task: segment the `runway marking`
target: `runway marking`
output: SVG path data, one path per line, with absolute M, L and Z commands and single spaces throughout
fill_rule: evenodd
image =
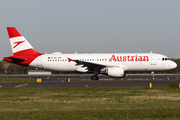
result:
M 24 84 L 23 84 L 15 86 L 16 87 L 20 87 L 30 84 L 28 83 Z
M 127 77 L 129 76 L 127 74 L 125 77 L 120 80 L 123 80 Z

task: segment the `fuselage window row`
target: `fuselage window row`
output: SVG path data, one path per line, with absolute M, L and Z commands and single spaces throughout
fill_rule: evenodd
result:
M 81 61 L 107 61 L 107 59 L 78 59 Z M 48 61 L 68 61 L 68 59 L 61 59 L 59 60 L 60 59 L 56 60 L 58 59 L 53 60 L 55 59 L 49 60 L 48 58 Z
M 111 59 L 113 60 L 109 59 L 109 61 L 149 61 L 149 59 Z M 79 61 L 107 61 L 107 59 L 79 59 Z M 68 61 L 68 59 L 59 59 L 61 60 L 57 59 L 59 60 L 55 59 L 56 60 L 52 59 L 54 60 L 47 60 L 50 61 Z M 163 61 L 167 60 L 171 60 L 168 58 L 162 58 Z

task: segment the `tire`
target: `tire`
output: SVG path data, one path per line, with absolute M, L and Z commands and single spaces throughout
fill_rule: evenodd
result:
M 99 79 L 97 75 L 95 80 L 99 80 Z
M 95 76 L 93 76 L 92 75 L 91 80 L 95 80 Z
M 91 77 L 91 80 L 98 80 L 99 79 L 98 76 L 94 75 Z

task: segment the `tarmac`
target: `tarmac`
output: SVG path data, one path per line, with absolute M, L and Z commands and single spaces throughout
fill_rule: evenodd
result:
M 0 87 L 117 87 L 144 86 L 149 86 L 150 83 L 152 83 L 152 86 L 169 86 L 169 83 L 180 83 L 180 74 L 156 74 L 155 76 L 156 80 L 151 80 L 151 75 L 149 74 L 129 74 L 124 78 L 112 78 L 107 76 L 101 75 L 99 75 L 99 79 L 98 81 L 94 80 L 95 81 L 90 80 L 91 75 L 87 74 L 58 74 L 54 75 L 55 74 L 51 75 L 0 75 L 0 77 L 6 77 L 11 78 L 15 77 L 20 78 L 32 78 L 36 79 L 38 78 L 42 79 L 42 82 L 36 83 L 38 82 L 32 83 L 0 83 Z M 67 82 L 67 79 L 71 80 L 69 81 L 71 82 Z
M 169 83 L 179 83 L 180 81 L 87 81 L 83 82 L 49 82 L 33 83 L 0 83 L 0 86 L 3 87 L 122 87 L 139 86 L 149 86 L 150 83 L 152 83 L 152 86 L 169 86 Z

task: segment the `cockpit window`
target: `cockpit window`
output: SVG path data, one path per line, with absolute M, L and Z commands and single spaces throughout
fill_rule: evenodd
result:
M 162 58 L 162 61 L 166 61 L 171 59 L 170 58 Z

